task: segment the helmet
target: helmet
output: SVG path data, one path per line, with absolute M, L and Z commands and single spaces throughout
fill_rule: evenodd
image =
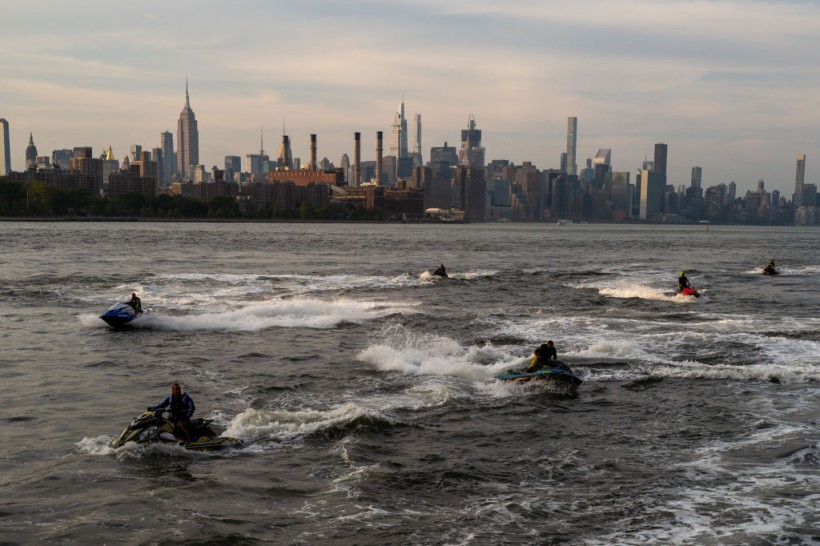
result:
M 683 272 L 682 270 L 680 273 L 680 276 L 684 276 L 685 274 L 684 270 Z

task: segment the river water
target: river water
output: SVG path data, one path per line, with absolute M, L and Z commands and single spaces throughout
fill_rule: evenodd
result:
M 0 403 L 0 543 L 100 544 L 105 543 L 446 544 L 820 544 L 820 229 L 705 226 L 136 223 L 2 223 L 0 227 Z M 241 449 L 203 455 L 172 446 L 108 448 L 108 443 L 143 407 L 161 402 L 175 380 L 195 399 L 198 413 L 245 442 Z M 494 375 L 525 364 L 535 346 L 549 339 L 584 383 L 573 398 L 539 385 L 512 385 L 494 380 Z M 97 315 L 136 291 L 153 312 L 125 331 L 111 330 Z M 701 298 L 674 296 L 677 274 L 684 268 Z M 774 257 L 782 275 L 763 277 L 761 267 Z M 430 277 L 440 262 L 447 266 L 451 280 Z

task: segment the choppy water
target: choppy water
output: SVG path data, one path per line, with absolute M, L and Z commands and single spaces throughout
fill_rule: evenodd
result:
M 309 544 L 820 544 L 820 316 L 820 229 L 724 227 L 496 225 L 0 223 L 0 403 L 0 542 L 106 543 L 209 542 Z M 146 405 L 160 402 L 176 380 L 197 402 L 197 415 L 211 418 L 247 444 L 243 449 L 215 454 L 190 453 L 176 447 L 108 449 L 107 443 Z M 553 338 L 560 355 L 584 381 L 576 398 L 558 395 L 536 385 L 499 384 L 493 375 L 525 362 L 534 345 Z M 96 316 L 134 290 L 154 312 L 129 331 L 112 331 Z M 700 299 L 673 296 L 676 274 L 682 268 L 703 295 Z M 775 257 L 783 275 L 765 278 L 759 268 Z M 434 279 L 429 273 L 443 261 L 454 279 Z

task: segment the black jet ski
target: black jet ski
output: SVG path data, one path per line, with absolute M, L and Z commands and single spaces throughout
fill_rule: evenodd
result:
M 432 275 L 444 278 L 449 278 L 449 275 L 447 274 L 445 266 L 442 263 L 437 269 L 433 271 Z
M 779 273 L 773 264 L 769 263 L 771 264 L 769 264 L 763 268 L 763 274 L 766 275 L 776 275 Z
M 198 451 L 209 451 L 228 448 L 237 448 L 243 445 L 242 441 L 231 437 L 219 436 L 210 426 L 211 420 L 197 419 L 191 419 L 189 432 L 191 442 L 185 442 L 174 436 L 174 423 L 167 418 L 168 414 L 167 409 L 148 409 L 139 416 L 134 418 L 128 427 L 119 434 L 109 445 L 113 448 L 119 448 L 129 442 L 133 442 L 139 445 L 161 444 L 180 445 L 186 449 Z
M 121 328 L 125 326 L 144 315 L 147 311 L 137 313 L 133 307 L 127 303 L 123 302 L 118 302 L 110 307 L 108 310 L 98 317 L 114 328 Z
M 550 368 L 540 369 L 533 372 L 519 371 L 513 371 L 499 375 L 494 377 L 498 380 L 515 382 L 542 381 L 548 382 L 553 386 L 561 390 L 574 394 L 582 382 L 566 364 L 560 361 L 556 361 L 552 363 Z

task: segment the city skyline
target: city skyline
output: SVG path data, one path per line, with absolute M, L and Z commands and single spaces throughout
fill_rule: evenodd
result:
M 425 119 L 422 152 L 456 142 L 472 113 L 481 129 L 487 160 L 530 161 L 542 169 L 557 168 L 567 148 L 567 118 L 578 117 L 577 162 L 580 168 L 598 149 L 611 148 L 613 170 L 635 172 L 661 142 L 668 144 L 668 184 L 689 185 L 693 166 L 702 167 L 703 187 L 735 181 L 740 192 L 756 189 L 758 179 L 790 198 L 795 184 L 795 156 L 806 153 L 805 183 L 819 182 L 812 158 L 820 156 L 820 74 L 813 60 L 820 36 L 820 2 L 670 2 L 632 1 L 616 4 L 586 0 L 571 4 L 518 1 L 503 6 L 477 0 L 466 2 L 303 2 L 272 6 L 251 1 L 191 8 L 186 1 L 170 5 L 149 1 L 112 24 L 109 3 L 86 0 L 62 6 L 36 0 L 23 6 L 3 7 L 8 29 L 0 39 L 0 116 L 9 121 L 12 169 L 22 170 L 29 132 L 43 156 L 56 149 L 92 146 L 96 156 L 111 145 L 120 162 L 134 143 L 149 150 L 160 145 L 161 132 L 175 132 L 187 74 L 199 129 L 201 164 L 222 166 L 226 155 L 244 156 L 257 150 L 259 126 L 276 127 L 286 118 L 294 157 L 308 159 L 310 134 L 318 134 L 318 156 L 339 164 L 342 154 L 352 155 L 352 133 L 361 132 L 363 161 L 375 157 L 375 132 L 387 131 L 402 95 L 409 115 L 421 114 Z

